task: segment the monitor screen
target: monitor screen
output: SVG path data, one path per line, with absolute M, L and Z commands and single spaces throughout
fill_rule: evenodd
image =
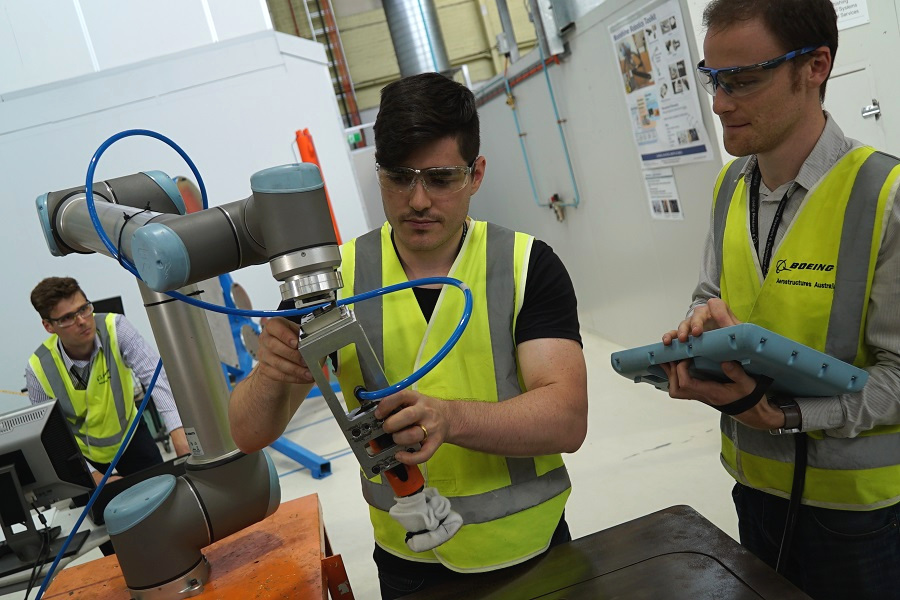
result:
M 80 495 L 93 490 L 95 486 L 85 461 L 59 405 L 54 401 L 31 406 L 0 415 L 0 467 L 13 466 L 20 485 L 27 501 L 46 506 L 56 501 Z
M 6 545 L 13 553 L 0 556 L 0 576 L 27 568 L 44 560 L 53 548 L 53 540 L 59 533 L 60 527 L 46 527 L 40 531 L 35 528 L 31 514 L 31 508 L 82 495 L 95 489 L 94 483 L 81 452 L 58 403 L 54 400 L 0 415 L 0 525 Z M 84 540 L 86 532 L 80 532 L 79 546 Z
M 111 313 L 124 314 L 124 308 L 121 296 L 113 297 L 92 301 L 95 313 Z

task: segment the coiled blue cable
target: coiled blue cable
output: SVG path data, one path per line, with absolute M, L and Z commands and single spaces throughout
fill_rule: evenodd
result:
M 377 391 L 370 391 L 357 392 L 358 399 L 369 400 L 377 400 L 393 394 L 415 383 L 434 368 L 451 350 L 462 334 L 471 316 L 473 302 L 471 291 L 466 284 L 456 279 L 448 277 L 429 277 L 393 285 L 368 292 L 341 301 L 337 304 L 347 304 L 358 299 L 363 300 L 387 294 L 398 290 L 423 285 L 440 283 L 456 285 L 464 294 L 465 303 L 462 315 L 456 327 L 447 341 L 434 356 L 415 372 L 397 383 Z
M 63 544 L 54 561 L 44 577 L 35 600 L 40 600 L 51 580 L 53 574 L 71 542 L 113 471 L 121 456 L 127 448 L 128 444 L 140 422 L 162 368 L 162 360 L 159 360 L 142 402 L 139 407 L 131 425 L 104 475 L 89 499 L 83 510 Z
M 184 150 L 168 137 L 153 131 L 144 129 L 133 129 L 120 132 L 110 137 L 101 144 L 95 152 L 91 159 L 86 173 L 85 194 L 89 214 L 91 221 L 101 240 L 113 258 L 118 259 L 127 270 L 140 279 L 135 267 L 123 257 L 120 257 L 118 251 L 103 230 L 93 201 L 93 185 L 95 169 L 100 158 L 109 146 L 121 139 L 133 136 L 148 136 L 164 142 L 176 151 L 186 162 L 197 180 L 201 192 L 202 204 L 204 209 L 208 208 L 208 198 L 205 185 L 196 166 Z

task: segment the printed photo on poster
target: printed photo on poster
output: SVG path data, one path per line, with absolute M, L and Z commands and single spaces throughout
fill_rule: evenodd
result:
M 683 220 L 684 216 L 682 212 L 674 175 L 673 169 L 669 168 L 661 169 L 647 169 L 643 171 L 645 187 L 648 195 L 651 217 L 660 220 Z
M 645 33 L 642 29 L 634 34 L 625 38 L 618 43 L 620 69 L 623 76 L 626 93 L 630 93 L 641 88 L 653 85 L 653 76 L 650 70 L 651 61 L 647 48 Z

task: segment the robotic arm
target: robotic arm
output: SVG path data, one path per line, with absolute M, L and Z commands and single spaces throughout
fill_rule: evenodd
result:
M 145 481 L 115 499 L 107 508 L 107 525 L 132 596 L 142 600 L 199 594 L 208 575 L 208 565 L 200 549 L 273 513 L 281 499 L 274 467 L 263 452 L 244 456 L 231 439 L 227 416 L 228 392 L 208 324 L 200 308 L 170 298 L 161 292 L 176 290 L 189 297 L 200 293 L 196 283 L 246 266 L 268 262 L 283 296 L 298 308 L 318 306 L 301 328 L 300 350 L 366 474 L 386 474 L 398 497 L 420 493 L 425 484 L 418 469 L 400 464 L 392 457 L 398 449 L 374 415 L 375 401 L 365 401 L 349 415 L 318 368 L 330 353 L 350 343 L 356 343 L 367 390 L 387 388 L 384 372 L 353 312 L 336 304 L 337 292 L 342 286 L 339 268 L 341 259 L 319 170 L 312 164 L 293 164 L 266 169 L 251 176 L 251 197 L 186 215 L 176 184 L 162 172 L 152 171 L 96 183 L 93 188 L 94 207 L 105 235 L 115 241 L 120 257 L 131 261 L 141 278 L 139 286 L 192 451 L 184 478 L 160 477 Z M 96 252 L 111 255 L 92 223 L 84 187 L 46 193 L 37 199 L 38 214 L 49 249 L 55 255 Z M 146 562 L 147 551 L 162 559 Z
M 269 262 L 273 276 L 280 281 L 283 299 L 294 299 L 299 306 L 331 301 L 342 284 L 337 270 L 341 261 L 321 178 L 315 166 L 306 163 L 269 168 L 251 176 L 252 195 L 245 199 L 187 215 L 183 214 L 184 206 L 174 182 L 161 172 L 153 171 L 95 183 L 93 198 L 102 227 L 109 238 L 120 241 L 120 252 L 134 263 L 143 282 L 155 291 L 166 292 L 247 266 Z M 73 252 L 110 254 L 90 221 L 84 187 L 43 194 L 37 200 L 37 210 L 51 254 L 62 256 Z
M 388 385 L 382 369 L 352 311 L 335 305 L 337 290 L 343 286 L 339 270 L 341 259 L 321 178 L 315 165 L 304 163 L 269 168 L 251 176 L 251 197 L 187 215 L 174 182 L 160 171 L 141 173 L 94 184 L 94 203 L 102 226 L 109 239 L 119 240 L 119 253 L 133 262 L 145 286 L 158 293 L 178 289 L 250 265 L 269 263 L 273 277 L 280 282 L 282 300 L 292 300 L 297 308 L 322 305 L 301 328 L 300 352 L 309 365 L 322 365 L 330 353 L 349 344 L 356 343 L 367 390 L 383 389 Z M 110 255 L 91 224 L 83 187 L 44 194 L 36 202 L 47 243 L 54 255 L 60 256 L 75 252 L 98 252 Z M 372 476 L 399 466 L 393 455 L 398 450 L 374 417 L 375 402 L 362 400 L 360 408 L 348 415 L 323 376 L 316 380 L 361 465 Z M 175 390 L 176 379 L 185 384 L 176 397 L 190 397 L 196 368 L 173 377 L 178 364 L 191 364 L 184 351 L 171 348 L 176 360 L 163 360 Z M 183 324 L 165 322 L 153 325 L 158 345 L 167 347 L 185 331 Z M 403 484 L 397 495 L 410 495 L 405 475 L 396 472 Z M 378 437 L 379 451 L 368 444 Z M 416 479 L 417 469 L 411 469 L 409 475 Z M 320 369 L 312 369 L 313 374 L 321 375 Z

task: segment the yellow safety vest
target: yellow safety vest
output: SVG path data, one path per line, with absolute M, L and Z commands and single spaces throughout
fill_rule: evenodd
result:
M 428 486 L 436 487 L 462 517 L 465 524 L 455 536 L 431 552 L 414 553 L 405 544 L 405 529 L 386 512 L 395 504 L 391 487 L 378 476 L 370 480 L 361 474 L 363 493 L 369 505 L 377 543 L 391 553 L 410 560 L 441 563 L 458 572 L 488 571 L 520 563 L 546 550 L 563 510 L 572 485 L 560 454 L 523 458 L 506 457 L 469 450 L 452 444 L 443 444 L 429 461 L 421 466 Z M 472 317 L 464 334 L 446 358 L 414 386 L 419 392 L 431 396 L 459 401 L 501 402 L 520 394 L 524 388 L 518 369 L 513 331 L 524 293 L 532 237 L 491 224 L 472 220 L 461 250 L 448 276 L 463 280 L 472 290 L 474 302 Z M 390 383 L 401 381 L 432 357 L 449 337 L 463 312 L 464 296 L 451 286 L 444 286 L 430 321 L 426 324 L 412 288 L 356 304 L 354 310 Z M 342 246 L 343 297 L 408 280 L 393 248 L 389 224 Z M 363 383 L 354 347 L 348 346 L 339 351 L 339 379 L 349 410 L 358 406 L 351 391 Z
M 747 159 L 734 160 L 721 171 L 715 190 L 714 219 L 714 246 L 719 267 L 721 296 L 741 321 L 751 322 L 859 367 L 872 366 L 874 359 L 864 340 L 869 296 L 885 223 L 890 213 L 900 178 L 898 160 L 866 146 L 849 151 L 810 189 L 772 258 L 765 280 L 749 234 L 747 185 L 740 173 Z M 803 503 L 841 510 L 872 510 L 900 502 L 900 426 L 879 426 L 854 438 L 834 438 L 817 431 L 809 432 L 808 464 Z M 731 475 L 742 484 L 786 498 L 790 494 L 795 449 L 791 436 L 776 436 L 743 425 L 733 418 L 722 415 L 722 462 Z
M 52 335 L 30 356 L 29 364 L 48 397 L 57 400 L 71 427 L 83 455 L 95 462 L 105 464 L 111 462 L 122 440 L 136 413 L 132 372 L 125 365 L 119 350 L 115 326 L 115 313 L 97 314 L 95 318 L 105 326 L 96 328 L 101 341 L 102 350 L 94 357 L 86 390 L 76 390 L 58 348 L 58 335 Z

